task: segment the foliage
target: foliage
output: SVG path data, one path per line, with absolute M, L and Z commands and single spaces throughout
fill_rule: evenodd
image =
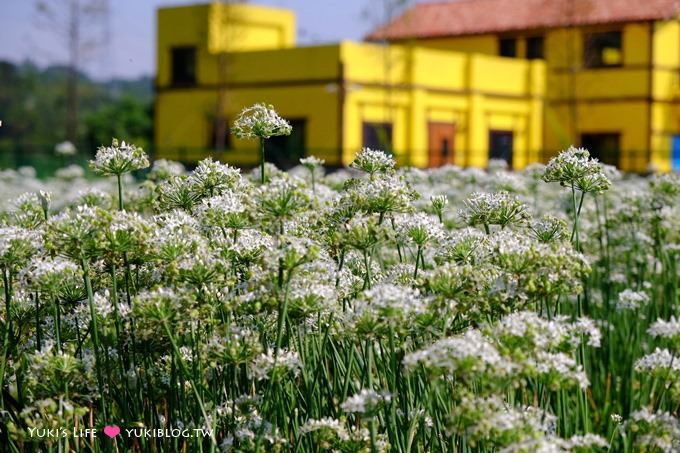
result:
M 0 148 L 4 151 L 21 146 L 21 152 L 39 151 L 52 153 L 56 144 L 66 140 L 67 68 L 56 66 L 41 69 L 29 63 L 15 65 L 6 61 L 0 61 L 0 87 L 12 89 L 0 89 L 0 119 L 4 120 L 0 132 Z M 134 81 L 112 80 L 105 82 L 93 81 L 83 74 L 79 74 L 78 110 L 81 120 L 78 125 L 76 147 L 82 152 L 110 142 L 113 137 L 126 137 L 145 149 L 152 142 L 152 82 L 148 77 Z
M 189 174 L 180 164 L 157 160 L 144 181 L 135 181 L 127 172 L 148 165 L 142 149 L 116 141 L 92 162 L 108 178 L 85 180 L 77 167 L 63 169 L 53 178 L 40 183 L 27 170 L 2 172 L 0 183 L 0 267 L 3 306 L 0 310 L 0 386 L 2 397 L 0 444 L 15 452 L 33 449 L 115 451 L 498 451 L 502 452 L 679 451 L 680 351 L 678 264 L 680 253 L 680 180 L 671 174 L 646 178 L 617 174 L 578 150 L 570 150 L 547 167 L 535 166 L 517 174 L 495 165 L 487 171 L 448 166 L 425 171 L 397 167 L 382 151 L 362 150 L 352 168 L 327 175 L 317 159 L 307 159 L 288 173 L 269 168 L 267 181 L 208 158 Z M 75 425 L 100 429 L 98 438 L 34 436 L 36 428 L 71 429 Z M 125 430 L 142 427 L 157 430 L 201 430 L 197 435 L 130 437 Z M 112 439 L 100 434 L 103 425 L 118 424 L 124 431 Z M 587 184 L 594 174 L 598 187 Z

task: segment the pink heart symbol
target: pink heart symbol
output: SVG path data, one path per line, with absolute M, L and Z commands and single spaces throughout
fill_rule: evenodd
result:
M 112 426 L 106 425 L 103 430 L 105 435 L 106 435 L 110 438 L 112 438 L 116 436 L 120 433 L 120 427 L 113 425 Z

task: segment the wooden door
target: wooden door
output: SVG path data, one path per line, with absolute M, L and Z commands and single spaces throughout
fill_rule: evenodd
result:
M 429 167 L 439 167 L 448 164 L 453 164 L 455 161 L 455 152 L 454 144 L 456 128 L 455 123 L 433 122 L 428 122 L 429 150 Z

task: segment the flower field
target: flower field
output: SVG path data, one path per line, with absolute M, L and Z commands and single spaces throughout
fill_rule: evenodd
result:
M 372 452 L 493 452 L 680 451 L 680 339 L 678 258 L 680 254 L 680 178 L 674 174 L 643 177 L 622 174 L 591 159 L 585 150 L 570 148 L 551 161 L 513 174 L 497 161 L 486 171 L 448 166 L 430 170 L 396 168 L 392 157 L 377 150 L 362 149 L 349 169 L 327 173 L 319 159 L 307 158 L 287 174 L 268 164 L 247 174 L 224 164 L 205 159 L 192 172 L 168 160 L 150 163 L 142 149 L 118 141 L 99 150 L 91 168 L 102 176 L 86 179 L 80 167 L 63 168 L 50 180 L 38 181 L 27 168 L 0 172 L 0 269 L 2 273 L 0 320 L 0 451 L 211 452 L 215 451 Z

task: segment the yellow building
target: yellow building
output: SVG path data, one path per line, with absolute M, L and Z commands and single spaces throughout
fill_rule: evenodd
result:
M 586 145 L 602 160 L 629 170 L 643 171 L 649 162 L 666 171 L 671 167 L 673 147 L 680 156 L 680 118 L 678 81 L 680 62 L 680 22 L 674 0 L 467 0 L 417 5 L 367 38 L 381 43 L 342 42 L 334 45 L 295 47 L 295 16 L 288 10 L 248 5 L 211 4 L 159 9 L 158 22 L 155 139 L 157 156 L 191 162 L 210 155 L 237 165 L 252 165 L 258 160 L 255 143 L 237 140 L 225 132 L 243 107 L 258 102 L 271 103 L 294 127 L 292 136 L 269 140 L 267 156 L 280 166 L 293 166 L 302 155 L 322 156 L 329 165 L 347 165 L 362 145 L 392 151 L 400 164 L 423 167 L 450 164 L 485 167 L 490 157 L 506 159 L 515 169 L 543 159 L 572 143 Z
M 543 140 L 546 158 L 572 143 L 587 147 L 601 160 L 627 170 L 644 171 L 650 163 L 660 170 L 680 169 L 680 2 L 673 0 L 478 0 L 419 4 L 388 24 L 375 30 L 367 39 L 422 46 L 437 49 L 527 59 L 541 59 L 546 62 L 547 74 Z
M 231 123 L 243 107 L 258 102 L 272 103 L 282 116 L 290 120 L 294 131 L 290 137 L 274 138 L 268 141 L 268 158 L 282 166 L 294 165 L 303 155 L 315 155 L 325 159 L 328 165 L 348 165 L 362 145 L 392 151 L 399 163 L 423 167 L 453 163 L 464 166 L 486 166 L 489 155 L 489 137 L 495 142 L 494 157 L 509 159 L 517 169 L 541 159 L 545 68 L 542 61 L 511 60 L 487 55 L 474 55 L 413 46 L 387 46 L 365 43 L 342 42 L 334 45 L 294 47 L 294 16 L 286 10 L 242 5 L 216 4 L 160 9 L 158 13 L 158 61 L 155 133 L 156 156 L 191 162 L 210 155 L 234 164 L 251 165 L 257 162 L 256 144 L 235 139 L 227 134 L 223 150 L 219 150 L 218 130 Z

